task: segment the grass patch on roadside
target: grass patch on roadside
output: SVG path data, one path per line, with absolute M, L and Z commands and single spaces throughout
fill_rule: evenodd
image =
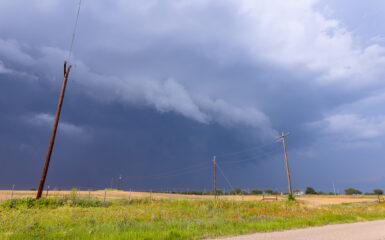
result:
M 367 203 L 334 205 L 318 207 L 309 207 L 305 204 L 295 201 L 253 201 L 205 200 L 177 200 L 167 199 L 161 200 L 141 199 L 127 200 L 123 199 L 104 202 L 91 199 L 80 199 L 74 194 L 65 198 L 57 198 L 36 200 L 31 198 L 8 200 L 0 203 L 0 239 L 120 239 L 198 239 L 221 236 L 234 235 L 257 232 L 263 232 L 323 225 L 328 224 L 380 219 L 385 218 L 385 204 Z

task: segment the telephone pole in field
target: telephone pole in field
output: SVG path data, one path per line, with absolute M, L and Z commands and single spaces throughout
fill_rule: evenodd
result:
M 214 193 L 215 199 L 217 198 L 216 183 L 216 157 L 215 155 L 213 159 L 214 169 Z
M 288 180 L 289 189 L 289 193 L 292 194 L 292 188 L 291 183 L 290 172 L 288 160 L 287 155 L 286 146 L 285 137 L 289 136 L 290 134 L 291 133 L 286 133 L 286 135 L 283 131 L 281 135 L 282 136 L 278 136 L 277 139 L 281 139 L 283 140 L 283 144 L 285 156 L 285 160 L 287 172 Z
M 55 140 L 55 138 L 59 121 L 62 106 L 66 88 L 68 78 L 71 67 L 71 65 L 70 64 L 67 68 L 67 63 L 65 60 L 64 65 L 64 78 L 60 95 L 55 119 L 52 133 L 47 154 L 46 159 L 39 186 L 36 198 L 37 199 L 41 198 L 44 187 L 45 182 L 49 166 L 52 152 Z

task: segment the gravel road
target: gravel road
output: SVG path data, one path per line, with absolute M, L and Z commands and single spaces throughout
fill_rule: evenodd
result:
M 303 229 L 289 230 L 280 232 L 264 233 L 259 233 L 228 238 L 221 238 L 221 240 L 346 240 L 385 240 L 385 220 L 380 220 L 376 221 L 372 221 L 353 223 L 333 225 L 329 225 L 320 227 L 314 227 Z

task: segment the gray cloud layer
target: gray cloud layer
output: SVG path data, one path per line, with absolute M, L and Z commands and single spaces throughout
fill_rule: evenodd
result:
M 322 154 L 317 154 L 309 140 L 315 140 L 313 133 L 320 134 L 321 138 L 314 143 L 328 148 L 331 141 L 336 141 L 345 146 L 333 153 L 332 159 L 340 159 L 353 140 L 360 143 L 363 148 L 359 155 L 363 156 L 365 142 L 379 140 L 383 134 L 385 112 L 377 105 L 383 103 L 384 88 L 383 83 L 385 64 L 384 46 L 380 39 L 381 32 L 368 36 L 362 36 L 351 30 L 349 23 L 340 21 L 326 2 L 313 0 L 287 1 L 257 1 L 245 0 L 205 1 L 201 0 L 163 1 L 154 0 L 143 2 L 131 0 L 106 3 L 102 1 L 83 1 L 72 63 L 71 81 L 80 95 L 87 95 L 96 105 L 121 104 L 131 107 L 148 107 L 162 113 L 175 113 L 209 127 L 219 124 L 229 131 L 243 129 L 253 134 L 243 136 L 247 140 L 270 141 L 282 130 L 289 129 L 300 136 L 293 142 L 293 153 L 299 159 L 310 158 L 314 160 L 322 158 Z M 57 88 L 62 77 L 62 62 L 66 56 L 77 4 L 69 1 L 0 1 L 0 77 L 10 79 L 14 78 L 29 82 L 34 86 L 47 86 L 51 89 Z M 35 108 L 19 114 L 36 116 L 36 121 L 51 121 L 45 109 Z M 79 132 L 87 126 L 78 119 L 67 118 L 65 123 L 69 129 Z M 373 150 L 376 160 L 383 140 L 377 149 Z M 360 158 L 356 157 L 358 166 L 354 172 L 360 168 Z M 363 38 L 371 39 L 364 43 Z

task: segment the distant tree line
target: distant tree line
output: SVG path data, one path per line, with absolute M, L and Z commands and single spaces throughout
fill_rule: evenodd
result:
M 270 189 L 261 190 L 259 189 L 252 189 L 251 191 L 247 191 L 239 188 L 235 188 L 229 192 L 224 192 L 220 189 L 217 189 L 216 191 L 217 195 L 260 195 L 264 194 L 269 195 L 278 194 L 278 192 Z M 214 195 L 214 191 L 210 191 L 206 192 L 202 191 L 186 191 L 178 192 L 175 191 L 170 193 L 180 194 L 197 195 Z
M 304 193 L 310 195 L 324 195 L 328 194 L 326 193 L 321 190 L 317 192 L 314 188 L 310 187 L 307 187 Z M 344 190 L 346 196 L 347 195 L 360 195 L 363 193 L 359 190 L 351 187 Z M 384 191 L 381 189 L 374 189 L 372 193 L 365 193 L 365 195 L 383 195 Z M 294 193 L 298 193 L 302 191 L 299 190 L 294 190 Z M 330 195 L 334 195 L 334 193 L 332 192 L 327 193 Z
M 261 194 L 268 195 L 273 195 L 278 194 L 278 192 L 271 189 L 259 190 L 261 189 L 252 189 L 251 191 L 247 191 L 239 188 L 235 188 L 229 192 L 224 192 L 220 189 L 217 189 L 217 195 L 263 195 Z M 303 191 L 299 189 L 295 189 L 293 192 L 298 195 L 300 194 L 315 195 L 335 195 L 335 193 L 333 192 L 326 193 L 321 190 L 317 191 L 312 187 L 307 187 L 305 191 Z M 169 192 L 172 193 L 176 194 L 197 195 L 214 195 L 214 191 L 203 192 L 205 191 L 196 191 L 192 190 L 190 191 L 183 191 L 179 192 L 177 191 Z M 362 193 L 360 190 L 353 188 L 348 188 L 344 190 L 346 196 L 347 195 L 361 195 Z M 381 189 L 374 189 L 372 193 L 364 193 L 366 195 L 383 195 L 384 191 Z

